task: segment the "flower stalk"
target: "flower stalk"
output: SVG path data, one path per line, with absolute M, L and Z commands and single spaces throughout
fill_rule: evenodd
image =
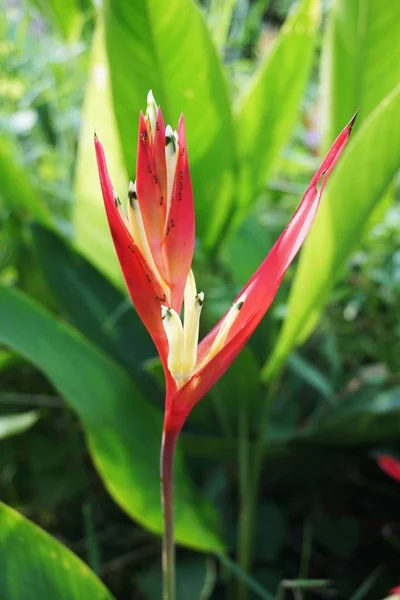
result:
M 161 487 L 161 493 L 163 520 L 162 562 L 163 594 L 163 600 L 175 600 L 176 596 L 175 554 L 174 525 L 174 501 L 173 478 L 173 468 L 175 451 L 178 434 L 165 430 L 162 437 L 160 465 Z

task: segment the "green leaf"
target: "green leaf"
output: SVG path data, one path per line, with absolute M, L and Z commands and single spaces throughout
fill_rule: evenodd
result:
M 109 68 L 104 45 L 104 33 L 102 22 L 98 20 L 91 51 L 90 66 L 84 102 L 76 172 L 75 188 L 77 199 L 74 204 L 73 215 L 75 242 L 78 248 L 99 270 L 107 275 L 109 279 L 123 286 L 122 276 L 107 223 L 100 187 L 94 147 L 93 136 L 95 129 L 107 151 L 107 160 L 114 186 L 122 191 L 128 188 L 128 178 L 122 159 L 119 136 L 115 121 L 111 96 Z
M 218 0 L 210 0 L 207 18 L 207 24 L 214 42 L 219 52 L 223 52 L 224 48 L 227 43 L 231 24 L 236 5 L 236 0 L 227 0 L 223 3 Z
M 288 359 L 288 365 L 289 367 L 299 379 L 301 379 L 321 394 L 326 400 L 330 400 L 334 394 L 334 390 L 332 385 L 328 378 L 315 366 L 309 361 L 296 352 L 293 352 Z
M 151 378 L 144 373 L 143 362 L 154 356 L 156 352 L 154 345 L 147 331 L 132 306 L 131 302 L 89 263 L 56 234 L 42 226 L 34 226 L 33 231 L 33 239 L 39 262 L 50 290 L 71 322 L 90 340 L 113 358 L 130 373 L 142 389 L 154 393 L 154 388 L 151 384 Z
M 304 341 L 316 325 L 334 285 L 342 275 L 350 256 L 364 232 L 369 218 L 400 164 L 400 85 L 377 107 L 351 140 L 329 180 L 316 221 L 303 249 L 292 287 L 288 303 L 288 314 L 274 350 L 264 370 L 264 376 L 268 378 L 276 374 L 294 346 Z
M 10 415 L 4 415 L 0 416 L 0 440 L 7 438 L 7 437 L 22 433 L 31 428 L 37 421 L 39 417 L 39 413 L 36 411 L 30 411 L 25 413 Z
M 312 62 L 314 46 L 319 23 L 319 0 L 302 0 L 298 7 L 288 18 L 281 30 L 272 52 L 266 58 L 260 67 L 240 105 L 236 119 L 239 158 L 241 167 L 240 179 L 239 208 L 234 222 L 239 223 L 247 213 L 249 206 L 257 200 L 259 192 L 265 184 L 278 157 L 297 121 L 300 105 L 304 92 Z
M 80 6 L 85 3 L 78 0 L 34 0 L 40 9 L 60 31 L 64 38 L 68 40 L 74 32 L 78 32 L 76 31 L 82 20 L 82 15 L 80 10 Z M 87 0 L 88 3 L 91 0 Z
M 82 420 L 86 431 L 90 450 L 95 464 L 109 492 L 127 513 L 150 531 L 160 533 L 162 529 L 162 521 L 159 494 L 159 458 L 162 424 L 162 414 L 142 397 L 135 385 L 120 368 L 68 326 L 57 322 L 48 312 L 20 292 L 0 286 L 0 313 L 9 316 L 0 322 L 0 343 L 7 345 L 38 367 L 48 378 Z M 205 551 L 221 551 L 222 545 L 215 533 L 215 514 L 209 505 L 202 501 L 189 482 L 182 460 L 182 456 L 178 451 L 175 467 L 176 511 L 176 536 L 178 542 Z
M 46 598 L 57 600 L 112 600 L 113 596 L 85 563 L 64 546 L 41 529 L 8 506 L 0 502 L 0 596 L 2 600 L 42 600 Z
M 358 127 L 399 82 L 400 75 L 398 57 L 400 50 L 400 42 L 398 26 L 400 19 L 400 3 L 396 0 L 387 0 L 383 10 L 381 0 L 336 0 L 331 7 L 324 41 L 321 68 L 322 89 L 327 101 L 323 105 L 325 113 L 322 122 L 324 126 L 324 148 L 327 150 L 339 132 L 359 108 Z
M 23 162 L 21 151 L 15 141 L 4 135 L 0 135 L 0 199 L 6 208 L 33 217 L 37 220 L 47 224 L 51 224 L 51 218 L 47 209 L 35 187 L 34 183 L 29 176 Z
M 134 180 L 137 132 L 139 111 L 146 109 L 146 97 L 150 88 L 162 109 L 165 120 L 175 128 L 181 112 L 185 114 L 188 150 L 196 208 L 196 234 L 208 246 L 214 245 L 232 207 L 236 164 L 234 131 L 230 105 L 220 62 L 201 12 L 192 0 L 170 0 L 166 11 L 159 0 L 120 0 L 116 2 L 108 0 L 105 4 L 104 12 L 107 49 L 109 60 L 115 112 L 121 136 L 124 155 L 130 177 Z M 127 187 L 118 191 L 123 196 Z M 106 155 L 111 150 L 105 145 Z

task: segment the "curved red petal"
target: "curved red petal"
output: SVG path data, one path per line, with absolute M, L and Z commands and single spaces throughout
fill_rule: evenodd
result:
M 171 205 L 166 226 L 166 233 L 163 245 L 163 253 L 166 272 L 166 278 L 171 290 L 171 306 L 179 313 L 181 308 L 186 280 L 192 263 L 195 240 L 195 225 L 193 195 L 188 161 L 184 121 L 182 114 L 178 126 L 179 153 L 177 160 L 175 179 L 171 199 Z
M 139 119 L 139 129 L 137 159 L 136 174 L 136 190 L 147 238 L 154 261 L 160 273 L 164 278 L 164 266 L 161 247 L 164 234 L 164 229 L 166 209 L 166 199 L 162 191 L 162 187 L 159 175 L 157 170 L 153 144 L 150 141 L 145 120 L 142 112 Z M 156 131 L 157 143 L 157 159 L 160 165 L 159 146 L 159 140 L 161 131 L 160 129 Z
M 339 135 L 328 152 L 324 160 L 312 179 L 301 202 L 289 224 L 283 232 L 263 262 L 247 283 L 235 300 L 235 302 L 245 293 L 246 299 L 228 336 L 228 340 L 233 339 L 243 326 L 251 320 L 252 329 L 248 328 L 248 337 L 252 334 L 272 302 L 288 268 L 300 249 L 308 233 L 315 218 L 323 190 L 331 172 L 348 141 L 355 118 L 355 116 Z M 217 333 L 222 319 L 202 341 L 199 346 L 198 360 L 199 364 L 206 355 Z M 317 185 L 322 176 L 323 178 L 320 189 L 317 189 Z M 256 319 L 251 318 L 257 315 Z
M 400 460 L 388 455 L 382 455 L 377 459 L 377 463 L 382 470 L 388 475 L 394 479 L 400 482 Z
M 129 232 L 123 223 L 115 204 L 113 187 L 108 173 L 103 146 L 95 135 L 95 148 L 102 192 L 109 226 L 124 278 L 131 298 L 139 315 L 150 334 L 164 363 L 166 364 L 168 348 L 168 344 L 162 324 L 161 313 L 161 306 L 165 300 L 163 289 L 142 255 Z

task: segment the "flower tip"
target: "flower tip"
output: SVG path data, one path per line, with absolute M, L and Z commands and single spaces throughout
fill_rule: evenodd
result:
M 155 99 L 153 93 L 150 89 L 147 95 L 147 104 L 150 105 L 156 105 Z
M 354 115 L 350 121 L 348 125 L 349 134 L 349 136 L 351 132 L 357 117 L 360 109 L 357 109 L 356 113 Z
M 135 199 L 136 200 L 137 198 L 136 185 L 137 184 L 131 181 L 129 182 L 128 195 L 129 200 Z

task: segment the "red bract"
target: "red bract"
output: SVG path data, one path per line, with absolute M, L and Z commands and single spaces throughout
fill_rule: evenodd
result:
M 207 336 L 198 344 L 199 319 L 204 298 L 203 292 L 198 293 L 191 267 L 194 245 L 194 209 L 186 146 L 184 123 L 181 116 L 177 133 L 164 125 L 161 113 L 150 91 L 146 115 L 140 114 L 136 183 L 129 186 L 127 214 L 123 209 L 109 179 L 103 148 L 96 136 L 95 143 L 101 186 L 110 229 L 126 283 L 134 305 L 153 339 L 162 360 L 167 384 L 164 430 L 173 433 L 178 433 L 190 411 L 224 373 L 243 347 L 263 317 L 273 300 L 286 271 L 300 249 L 314 220 L 327 179 L 347 143 L 355 116 L 339 135 L 312 179 L 294 216 L 265 259 L 235 300 L 232 306 Z M 184 301 L 184 317 L 183 324 L 179 315 Z
M 377 463 L 382 470 L 388 475 L 394 479 L 400 482 L 400 460 L 388 455 L 382 455 L 377 458 Z

